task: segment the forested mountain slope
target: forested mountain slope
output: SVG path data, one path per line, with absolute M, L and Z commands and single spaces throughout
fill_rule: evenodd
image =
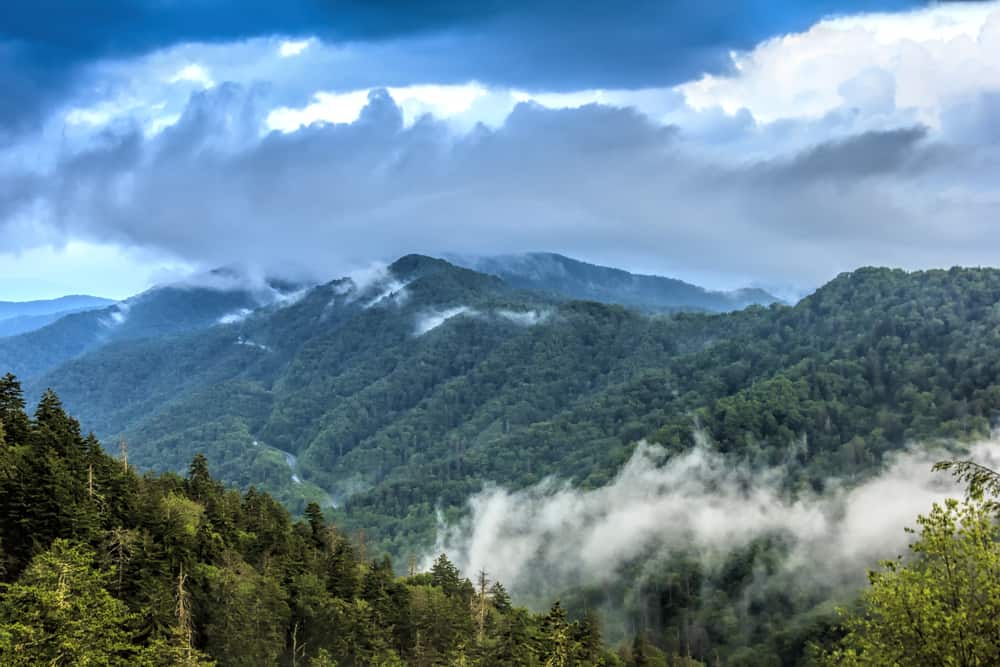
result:
M 47 325 L 68 314 L 107 307 L 113 304 L 113 300 L 84 295 L 71 295 L 54 299 L 23 302 L 0 302 L 0 337 L 10 336 L 35 330 Z
M 454 257 L 453 261 L 460 265 L 499 277 L 512 286 L 570 298 L 624 305 L 652 312 L 700 311 L 711 312 L 727 312 L 741 309 L 753 304 L 768 305 L 780 300 L 760 288 L 747 288 L 731 291 L 712 291 L 677 279 L 660 276 L 635 274 L 618 269 L 591 264 L 553 253 L 535 253 L 478 257 Z
M 70 359 L 113 342 L 157 337 L 211 326 L 226 318 L 235 319 L 243 317 L 253 309 L 291 297 L 298 288 L 280 283 L 266 284 L 250 287 L 243 285 L 239 276 L 218 270 L 209 275 L 200 283 L 168 285 L 157 287 L 119 303 L 101 308 L 68 314 L 39 329 L 0 339 L 0 367 L 10 370 L 25 380 L 35 377 Z
M 49 385 L 103 437 L 126 436 L 136 463 L 161 470 L 179 469 L 199 450 L 210 454 L 227 482 L 262 484 L 299 510 L 307 500 L 341 501 L 346 521 L 361 520 L 397 554 L 433 538 L 434 507 L 457 508 L 487 480 L 518 488 L 554 474 L 591 487 L 608 481 L 641 437 L 678 449 L 690 448 L 697 423 L 720 450 L 757 465 L 787 461 L 789 445 L 795 444 L 792 468 L 803 481 L 819 488 L 830 475 L 862 475 L 876 467 L 883 454 L 917 438 L 985 435 L 1000 404 L 998 336 L 1000 271 L 970 269 L 916 273 L 868 268 L 840 277 L 794 307 L 775 305 L 722 315 L 682 314 L 652 317 L 619 307 L 587 302 L 561 302 L 513 289 L 498 279 L 414 255 L 397 262 L 381 280 L 363 287 L 341 280 L 314 289 L 292 306 L 260 311 L 242 321 L 173 337 L 116 343 L 65 364 L 29 386 L 34 394 Z
M 130 461 L 145 468 L 181 471 L 198 451 L 210 455 L 223 482 L 271 490 L 297 514 L 310 502 L 339 505 L 326 511 L 348 531 L 364 528 L 370 547 L 400 556 L 422 552 L 435 540 L 438 512 L 448 521 L 462 513 L 469 497 L 491 482 L 516 490 L 553 475 L 586 490 L 609 483 L 643 437 L 676 453 L 692 449 L 698 432 L 716 450 L 748 470 L 779 467 L 788 493 L 822 490 L 831 480 L 861 480 L 878 470 L 885 454 L 911 444 L 938 441 L 951 445 L 988 434 L 1000 407 L 1000 270 L 980 269 L 916 272 L 869 268 L 842 275 L 793 307 L 775 305 L 716 315 L 690 313 L 652 316 L 618 306 L 561 299 L 514 289 L 499 279 L 424 257 L 408 255 L 366 285 L 346 279 L 313 288 L 294 303 L 258 309 L 239 321 L 173 335 L 114 342 L 81 356 L 28 383 L 34 396 L 50 385 L 100 436 L 127 439 Z M 754 588 L 754 571 L 780 563 L 789 548 L 780 538 L 764 537 L 710 569 L 683 551 L 617 573 L 629 586 L 567 592 L 566 602 L 577 609 L 623 599 L 630 615 L 623 627 L 649 626 L 676 651 L 686 642 L 702 656 L 751 654 L 798 665 L 808 643 L 833 622 L 821 606 L 828 592 Z M 761 607 L 748 617 L 748 600 Z
M 95 438 L 82 436 L 79 423 L 66 414 L 55 394 L 47 393 L 29 419 L 15 378 L 0 377 L 0 664 L 11 667 L 45 665 L 93 665 L 159 667 L 290 665 L 330 666 L 545 665 L 556 659 L 567 665 L 637 665 L 627 649 L 622 652 L 628 663 L 603 647 L 598 620 L 592 613 L 573 620 L 556 601 L 545 615 L 514 607 L 502 584 L 482 575 L 471 582 L 442 554 L 427 572 L 397 578 L 387 557 L 368 558 L 363 546 L 327 522 L 318 504 L 307 507 L 305 520 L 293 521 L 285 509 L 265 493 L 227 490 L 211 477 L 206 459 L 197 455 L 184 475 L 139 476 L 134 469 L 104 454 Z M 659 653 L 639 640 L 640 652 Z

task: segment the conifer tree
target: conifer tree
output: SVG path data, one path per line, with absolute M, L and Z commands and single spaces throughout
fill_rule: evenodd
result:
M 0 601 L 0 663 L 11 667 L 43 665 L 134 665 L 137 649 L 132 643 L 128 628 L 131 617 L 124 603 L 112 597 L 105 588 L 107 574 L 95 569 L 92 552 L 82 546 L 75 546 L 64 540 L 56 540 L 49 549 L 36 557 L 18 581 L 7 590 Z

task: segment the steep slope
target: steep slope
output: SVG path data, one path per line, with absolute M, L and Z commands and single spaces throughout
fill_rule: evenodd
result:
M 679 452 L 693 446 L 696 426 L 722 451 L 754 467 L 781 464 L 789 473 L 789 484 L 821 488 L 831 476 L 861 477 L 876 469 L 883 455 L 916 440 L 943 437 L 962 439 L 987 434 L 1000 402 L 1000 271 L 961 270 L 914 273 L 869 268 L 842 276 L 795 306 L 751 307 L 734 314 L 651 316 L 617 306 L 559 300 L 513 289 L 498 279 L 427 258 L 410 255 L 368 286 L 342 280 L 315 288 L 293 305 L 260 309 L 241 321 L 156 339 L 120 341 L 75 359 L 28 385 L 34 393 L 49 385 L 104 438 L 127 437 L 134 462 L 158 469 L 182 469 L 198 450 L 211 455 L 226 482 L 262 485 L 298 510 L 309 499 L 341 502 L 343 523 L 364 526 L 397 555 L 433 539 L 436 508 L 452 513 L 488 481 L 521 488 L 554 473 L 588 487 L 607 483 L 643 437 Z
M 71 295 L 55 299 L 24 302 L 0 302 L 0 337 L 12 336 L 42 328 L 65 315 L 107 307 L 115 303 L 113 300 L 83 295 Z
M 211 326 L 225 319 L 239 319 L 262 305 L 290 298 L 298 288 L 265 284 L 247 288 L 238 276 L 222 272 L 214 272 L 199 283 L 171 285 L 153 288 L 139 295 L 107 307 L 67 315 L 40 329 L 0 340 L 0 367 L 7 368 L 27 381 L 68 360 L 112 342 L 157 337 Z
M 320 428 L 322 418 L 349 397 L 386 381 L 395 366 L 419 369 L 406 379 L 426 389 L 467 368 L 470 361 L 461 355 L 449 360 L 421 355 L 423 341 L 434 339 L 453 326 L 477 328 L 481 333 L 479 347 L 485 349 L 506 332 L 517 331 L 524 326 L 508 319 L 519 314 L 507 311 L 513 291 L 497 279 L 455 267 L 439 260 L 413 256 L 398 260 L 385 275 L 365 286 L 344 279 L 310 290 L 296 303 L 259 309 L 242 320 L 184 334 L 153 339 L 117 341 L 69 363 L 27 385 L 30 393 L 52 385 L 102 435 L 124 434 L 131 442 L 130 455 L 136 462 L 164 469 L 182 468 L 197 450 L 213 451 L 226 481 L 264 484 L 286 499 L 319 499 L 316 487 L 293 482 L 289 462 L 305 451 Z M 317 477 L 304 465 L 302 477 Z M 543 302 L 528 294 L 528 302 Z M 413 398 L 401 397 L 402 406 Z
M 622 270 L 587 263 L 553 253 L 526 253 L 528 254 L 464 258 L 460 257 L 448 258 L 463 266 L 499 277 L 512 286 L 555 294 L 570 298 L 625 305 L 649 311 L 666 312 L 685 310 L 724 312 L 739 310 L 753 304 L 767 305 L 780 300 L 761 289 L 748 288 L 727 292 L 711 291 L 680 280 L 659 276 L 633 274 Z

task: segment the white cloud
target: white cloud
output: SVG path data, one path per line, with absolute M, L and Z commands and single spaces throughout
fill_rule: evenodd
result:
M 207 69 L 201 65 L 193 63 L 185 66 L 178 70 L 166 80 L 170 83 L 187 82 L 197 83 L 206 88 L 214 86 L 215 83 Z
M 218 324 L 231 324 L 240 322 L 246 319 L 253 311 L 247 308 L 243 308 L 224 315 L 218 319 Z
M 447 118 L 467 113 L 478 100 L 487 96 L 488 90 L 475 82 L 464 85 L 420 85 L 386 89 L 402 110 L 405 124 L 409 125 L 422 115 L 430 113 L 440 118 Z M 267 129 L 293 132 L 304 126 L 320 122 L 331 123 L 351 123 L 357 120 L 373 89 L 364 89 L 347 92 L 316 92 L 310 104 L 299 108 L 283 106 L 270 111 L 266 118 Z
M 936 125 L 942 109 L 982 90 L 1000 87 L 1000 2 L 963 3 L 950 2 L 907 13 L 858 15 L 821 21 L 807 31 L 767 40 L 748 52 L 733 53 L 734 75 L 706 75 L 700 80 L 677 86 L 693 109 L 702 110 L 719 107 L 731 114 L 747 108 L 760 123 L 792 118 L 818 118 L 840 108 L 854 108 L 877 113 L 913 109 L 919 121 Z M 874 97 L 879 103 L 869 108 Z
M 525 91 L 466 84 L 389 87 L 394 106 L 348 75 L 367 61 L 361 47 L 312 42 L 295 57 L 281 57 L 284 40 L 278 37 L 233 43 L 183 44 L 132 60 L 98 62 L 87 70 L 96 85 L 82 88 L 40 137 L 0 151 L 2 248 L 14 250 L 84 238 L 93 244 L 150 248 L 204 267 L 236 263 L 283 265 L 298 261 L 328 278 L 375 259 L 391 260 L 407 252 L 509 252 L 555 250 L 597 261 L 692 278 L 722 289 L 753 281 L 809 287 L 861 264 L 901 264 L 909 268 L 960 263 L 995 264 L 998 233 L 988 224 L 1000 206 L 1000 193 L 990 178 L 998 161 L 994 106 L 978 97 L 992 86 L 1000 90 L 997 3 L 949 4 L 900 15 L 868 15 L 823 21 L 806 32 L 771 40 L 735 57 L 740 70 L 728 77 L 709 77 L 674 89 Z M 936 125 L 922 141 L 910 140 L 911 152 L 885 164 L 883 145 L 841 156 L 835 181 L 825 172 L 808 181 L 794 170 L 803 155 L 811 165 L 871 131 L 893 131 L 923 122 Z
M 278 51 L 279 55 L 284 58 L 298 56 L 311 46 L 313 40 L 306 39 L 308 40 L 286 41 L 281 42 Z
M 947 452 L 916 449 L 894 455 L 882 474 L 850 489 L 832 480 L 825 495 L 802 494 L 794 498 L 781 489 L 782 469 L 749 472 L 702 445 L 665 462 L 662 448 L 642 444 L 610 485 L 592 490 L 579 490 L 552 480 L 519 492 L 491 487 L 469 500 L 470 517 L 456 525 L 439 525 L 438 543 L 428 559 L 444 550 L 465 571 L 485 570 L 517 592 L 534 594 L 540 584 L 555 594 L 562 587 L 585 582 L 592 585 L 617 579 L 624 564 L 682 547 L 698 554 L 708 561 L 769 534 L 780 534 L 792 540 L 793 548 L 784 566 L 788 572 L 800 572 L 811 581 L 861 582 L 866 568 L 900 553 L 909 539 L 903 528 L 914 525 L 917 514 L 929 512 L 933 503 L 961 493 L 948 474 L 931 472 L 932 463 L 948 456 Z M 972 448 L 973 459 L 995 465 L 1000 459 L 1000 444 L 988 441 Z
M 344 93 L 335 93 L 319 92 L 315 94 L 311 103 L 303 108 L 280 107 L 273 110 L 266 116 L 267 129 L 285 132 L 293 132 L 304 126 L 320 122 L 333 123 L 351 123 L 355 121 L 366 104 L 369 93 L 368 89 Z
M 541 323 L 547 320 L 552 314 L 548 311 L 531 310 L 525 311 L 516 311 L 504 309 L 497 309 L 496 314 L 500 317 L 522 326 L 533 326 Z
M 416 336 L 420 336 L 440 326 L 450 319 L 466 314 L 475 314 L 475 311 L 466 306 L 461 306 L 443 310 L 432 310 L 421 313 L 416 318 L 414 333 Z

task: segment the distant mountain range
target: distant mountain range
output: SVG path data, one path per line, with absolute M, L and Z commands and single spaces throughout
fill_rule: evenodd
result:
M 0 301 L 0 337 L 12 336 L 41 328 L 66 315 L 111 306 L 115 301 L 108 299 L 85 295 L 71 295 L 53 299 L 22 302 L 12 302 Z
M 0 365 L 23 377 L 33 377 L 89 351 L 116 341 L 147 338 L 201 329 L 219 323 L 236 321 L 258 308 L 288 301 L 311 285 L 275 280 L 253 282 L 232 269 L 219 269 L 184 283 L 159 286 L 119 303 L 94 297 L 69 296 L 54 300 L 19 303 L 0 302 Z M 712 291 L 672 278 L 632 274 L 622 270 L 590 264 L 552 253 L 532 253 L 461 259 L 451 258 L 452 263 L 498 277 L 509 287 L 537 293 L 555 301 L 578 299 L 628 306 L 646 312 L 666 313 L 684 311 L 728 312 L 756 304 L 766 305 L 780 300 L 760 289 L 746 289 L 727 292 Z
M 139 339 L 175 334 L 241 318 L 258 308 L 295 297 L 301 287 L 276 281 L 255 284 L 232 272 L 220 270 L 187 282 L 157 287 L 118 303 L 67 314 L 55 314 L 56 320 L 38 329 L 0 339 L 0 368 L 9 369 L 21 377 L 33 377 L 89 351 L 117 341 Z
M 742 471 L 781 471 L 781 487 L 811 495 L 876 473 L 891 454 L 907 447 L 953 447 L 989 435 L 1000 408 L 1000 269 L 913 272 L 871 267 L 840 276 L 793 306 L 778 304 L 723 313 L 674 312 L 572 299 L 552 286 L 623 298 L 631 279 L 550 256 L 532 257 L 522 265 L 561 266 L 571 278 L 552 279 L 555 269 L 517 271 L 493 264 L 506 278 L 411 254 L 373 275 L 309 286 L 246 283 L 236 276 L 214 275 L 195 284 L 161 287 L 109 308 L 70 315 L 38 331 L 0 340 L 0 372 L 18 372 L 31 401 L 51 386 L 71 412 L 113 452 L 120 437 L 128 442 L 129 461 L 143 470 L 184 471 L 197 452 L 207 455 L 214 476 L 228 484 L 271 491 L 295 513 L 316 500 L 346 535 L 363 528 L 372 554 L 387 550 L 399 559 L 431 548 L 442 522 L 460 521 L 473 494 L 489 488 L 524 489 L 551 477 L 584 490 L 611 485 L 643 440 L 660 446 L 667 457 L 705 447 L 742 481 Z M 729 610 L 743 609 L 754 571 L 770 558 L 792 558 L 781 538 L 736 552 L 709 584 L 707 597 L 686 598 L 673 586 L 681 611 L 661 616 L 666 565 L 639 560 L 621 575 L 649 582 L 648 595 L 627 603 L 666 624 L 695 613 L 707 628 Z M 596 589 L 579 592 L 574 607 L 628 596 Z M 781 612 L 757 625 L 752 637 L 770 637 Z M 810 613 L 816 600 L 795 598 L 795 613 Z
M 711 291 L 677 279 L 659 276 L 635 274 L 619 269 L 591 264 L 553 253 L 528 253 L 523 254 L 477 257 L 448 256 L 447 260 L 477 271 L 498 276 L 512 286 L 578 299 L 625 305 L 648 311 L 673 312 L 684 310 L 697 310 L 709 312 L 726 312 L 742 309 L 753 304 L 768 305 L 781 300 L 761 289 L 748 288 L 731 291 Z
M 103 310 L 73 315 L 35 332 L 0 340 L 0 368 L 20 374 L 32 397 L 52 386 L 81 420 L 105 439 L 128 438 L 135 463 L 160 470 L 182 470 L 195 452 L 204 451 L 224 481 L 267 488 L 297 510 L 309 499 L 346 503 L 346 511 L 398 549 L 427 539 L 433 531 L 435 504 L 456 507 L 488 480 L 520 487 L 553 473 L 600 485 L 609 480 L 639 438 L 688 447 L 693 418 L 724 448 L 768 460 L 778 452 L 760 444 L 809 436 L 808 474 L 822 480 L 832 470 L 861 470 L 884 452 L 925 433 L 979 433 L 996 410 L 991 375 L 975 372 L 953 385 L 930 375 L 906 379 L 915 356 L 958 355 L 990 338 L 982 305 L 1000 301 L 1000 271 L 910 274 L 870 268 L 837 279 L 792 308 L 782 305 L 723 314 L 683 313 L 654 316 L 618 305 L 578 300 L 510 280 L 411 254 L 364 281 L 346 278 L 309 288 L 239 287 L 235 284 L 162 287 Z M 905 406 L 929 396 L 939 418 Z M 964 372 L 957 361 L 945 373 Z M 857 435 L 848 451 L 837 449 Z

